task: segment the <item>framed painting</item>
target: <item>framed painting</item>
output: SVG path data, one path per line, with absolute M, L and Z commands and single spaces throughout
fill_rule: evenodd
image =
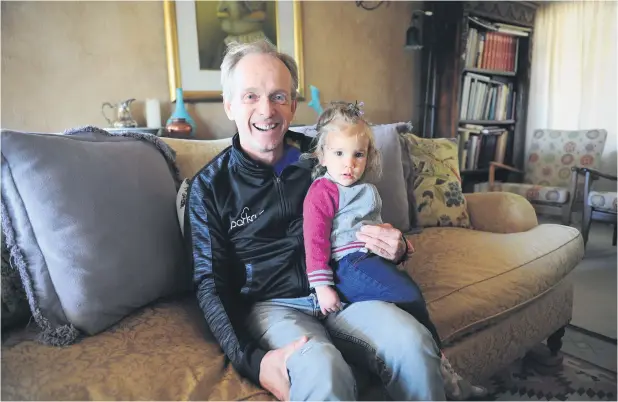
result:
M 234 0 L 228 1 L 164 0 L 164 19 L 169 88 L 171 100 L 176 101 L 176 88 L 183 88 L 183 98 L 188 101 L 222 101 L 222 90 L 220 80 L 220 66 L 223 54 L 228 43 L 232 41 L 250 41 L 265 37 L 276 45 L 277 49 L 294 57 L 299 67 L 299 99 L 304 99 L 304 72 L 302 54 L 301 1 L 250 1 Z

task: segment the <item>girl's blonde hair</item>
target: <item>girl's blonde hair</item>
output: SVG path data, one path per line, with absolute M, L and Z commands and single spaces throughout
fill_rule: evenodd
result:
M 361 109 L 363 103 L 352 103 L 341 101 L 336 101 L 328 104 L 318 119 L 316 126 L 317 135 L 315 141 L 316 144 L 312 152 L 303 155 L 304 158 L 315 159 L 317 163 L 312 172 L 312 180 L 322 176 L 326 173 L 326 168 L 318 162 L 323 158 L 326 139 L 329 133 L 337 130 L 341 124 L 355 125 L 360 124 L 365 128 L 361 136 L 365 136 L 368 140 L 367 162 L 363 177 L 367 181 L 377 180 L 381 176 L 382 170 L 381 155 L 376 146 L 374 135 L 369 123 L 363 116 L 363 112 Z

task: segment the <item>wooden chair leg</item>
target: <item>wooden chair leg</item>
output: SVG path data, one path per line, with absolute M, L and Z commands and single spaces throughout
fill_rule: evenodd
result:
M 569 203 L 565 203 L 561 208 L 562 216 L 561 220 L 563 225 L 568 226 L 571 224 L 571 204 Z
M 590 227 L 591 226 L 592 218 L 592 207 L 588 205 L 584 207 L 582 225 L 582 233 L 584 244 L 585 247 L 586 245 L 588 240 Z

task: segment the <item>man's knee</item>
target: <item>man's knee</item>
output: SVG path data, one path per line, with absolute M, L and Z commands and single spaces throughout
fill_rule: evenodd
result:
M 333 344 L 311 340 L 289 357 L 287 365 L 293 391 L 298 386 L 303 389 L 302 393 L 311 399 L 319 398 L 330 399 L 340 399 L 349 400 L 356 399 L 356 385 L 353 373 L 350 367 L 344 359 L 340 352 Z
M 419 357 L 419 355 L 423 355 L 430 351 L 435 355 L 439 353 L 438 347 L 437 346 L 430 331 L 416 319 L 412 319 L 404 325 L 397 329 L 397 331 L 393 331 L 393 335 L 388 345 L 397 353 L 401 354 L 402 358 L 415 357 Z

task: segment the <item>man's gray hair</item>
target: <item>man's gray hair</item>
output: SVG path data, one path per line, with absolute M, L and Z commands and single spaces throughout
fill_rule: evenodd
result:
M 223 90 L 223 98 L 228 101 L 231 100 L 233 87 L 233 76 L 237 65 L 243 57 L 253 53 L 270 55 L 282 61 L 289 71 L 292 79 L 291 98 L 296 99 L 299 82 L 298 73 L 298 68 L 294 58 L 284 53 L 278 52 L 275 46 L 267 40 L 262 39 L 257 41 L 249 43 L 243 43 L 233 42 L 228 45 L 226 52 L 221 65 L 221 82 Z

